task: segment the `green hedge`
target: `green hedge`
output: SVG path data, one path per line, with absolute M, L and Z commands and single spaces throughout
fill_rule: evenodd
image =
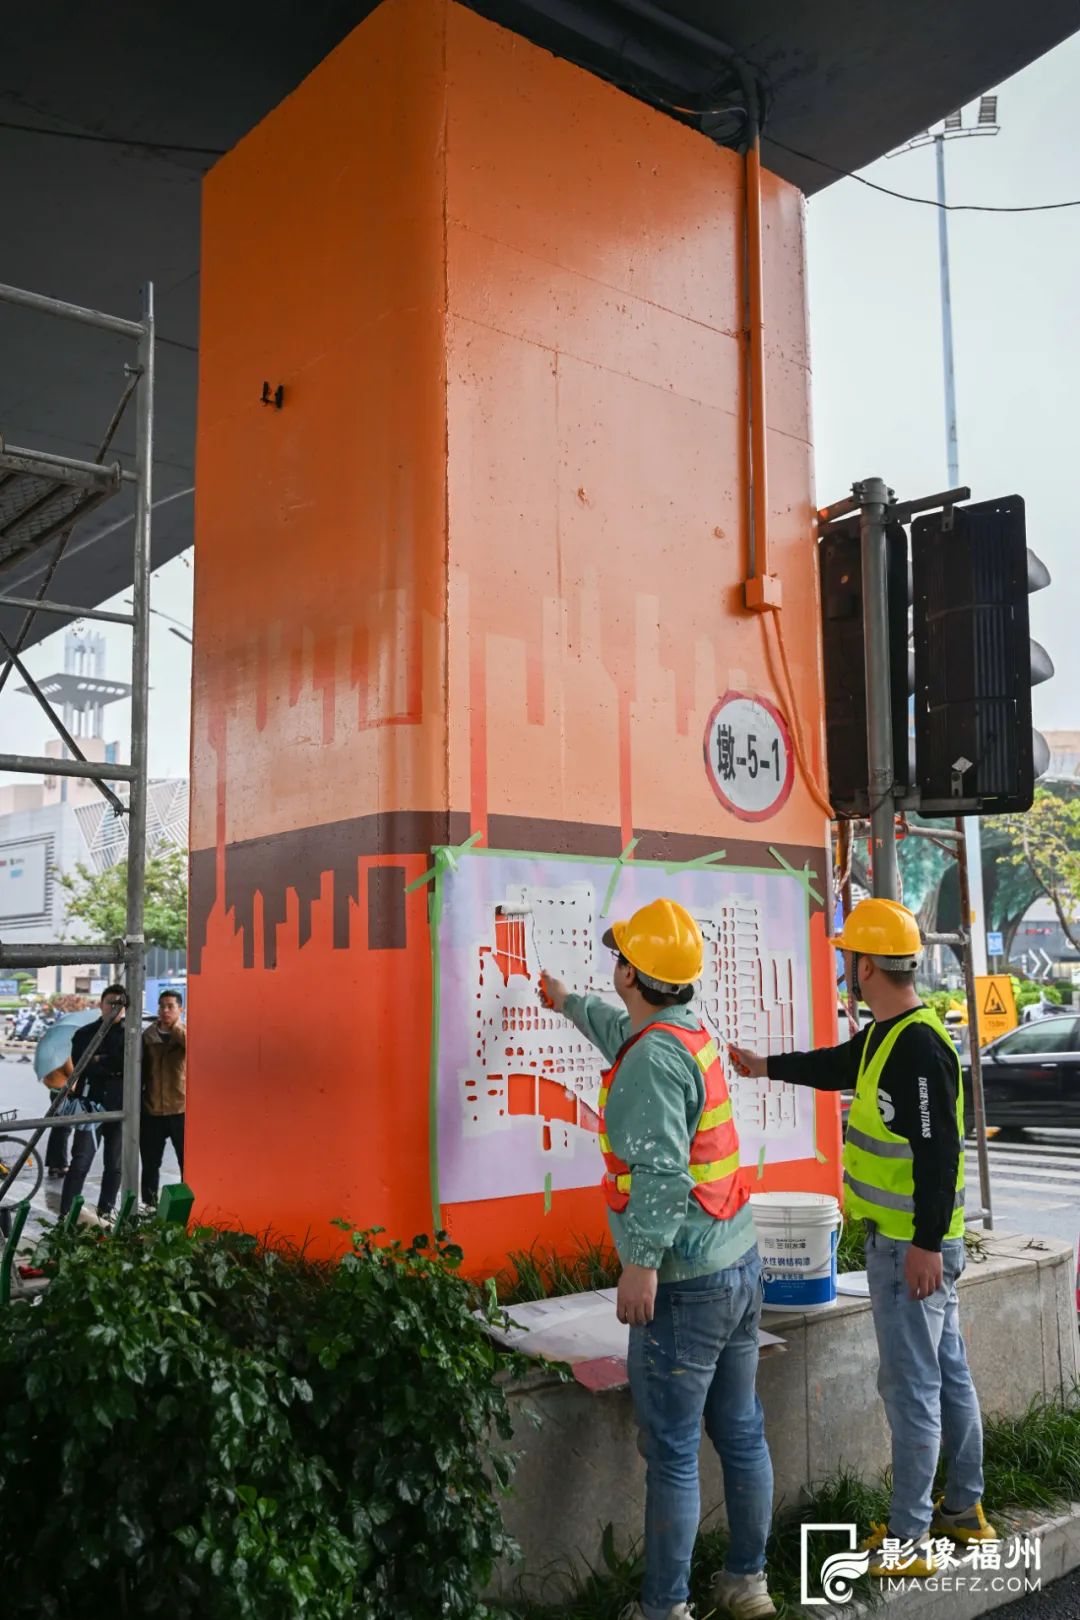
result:
M 60 1620 L 165 1616 L 172 1620 L 385 1620 L 402 1616 L 479 1619 L 490 1612 L 480 1598 L 496 1559 L 513 1551 L 503 1531 L 498 1495 L 511 1467 L 491 1436 L 510 1437 L 507 1407 L 496 1374 L 505 1361 L 484 1331 L 475 1290 L 456 1274 L 461 1253 L 444 1240 L 379 1247 L 373 1234 L 353 1232 L 347 1253 L 335 1264 L 320 1264 L 245 1237 L 148 1221 L 113 1235 L 57 1232 L 50 1237 L 52 1282 L 39 1302 L 0 1312 L 0 1550 L 4 1614 Z

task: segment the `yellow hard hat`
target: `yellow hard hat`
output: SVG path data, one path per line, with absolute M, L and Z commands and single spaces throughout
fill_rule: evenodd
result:
M 834 946 L 857 954 L 906 961 L 912 966 L 922 947 L 918 924 L 912 912 L 899 903 L 887 899 L 867 898 L 857 903 L 846 920 L 840 935 L 829 942 Z
M 660 898 L 639 909 L 630 919 L 613 923 L 603 937 L 603 944 L 618 951 L 655 989 L 677 989 L 690 984 L 700 976 L 703 963 L 703 941 L 698 923 L 683 906 L 673 900 Z

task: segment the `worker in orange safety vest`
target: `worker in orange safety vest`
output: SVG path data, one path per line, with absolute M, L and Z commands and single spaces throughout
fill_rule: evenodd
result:
M 602 939 L 615 958 L 614 987 L 621 1009 L 599 995 L 570 995 L 562 983 L 545 976 L 541 994 L 599 1048 L 608 1061 L 600 1093 L 603 1188 L 611 1230 L 622 1264 L 617 1301 L 618 1319 L 630 1326 L 628 1365 L 641 1451 L 647 1466 L 644 1581 L 640 1600 L 626 1612 L 626 1620 L 690 1620 L 689 1574 L 700 1514 L 698 1459 L 702 1419 L 721 1460 L 731 1535 L 726 1567 L 712 1577 L 712 1601 L 736 1620 L 767 1620 L 776 1613 L 763 1570 L 772 1511 L 773 1475 L 756 1388 L 761 1287 L 760 1261 L 739 1165 L 739 1147 L 725 1075 L 716 1043 L 689 1006 L 702 968 L 702 935 L 692 915 L 671 899 L 658 899 L 609 929 Z

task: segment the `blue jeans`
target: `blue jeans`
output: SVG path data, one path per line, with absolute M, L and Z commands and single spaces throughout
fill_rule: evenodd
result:
M 879 1354 L 878 1387 L 891 1429 L 893 1486 L 889 1522 L 890 1534 L 905 1540 L 919 1541 L 927 1534 L 933 1514 L 932 1488 L 943 1440 L 947 1463 L 945 1505 L 957 1511 L 981 1499 L 983 1488 L 981 1415 L 959 1327 L 956 1283 L 966 1264 L 963 1239 L 947 1239 L 942 1243 L 943 1284 L 931 1297 L 911 1300 L 903 1271 L 909 1243 L 885 1237 L 868 1221 L 866 1245 L 867 1273 Z
M 670 1609 L 688 1598 L 691 1560 L 700 1520 L 699 1453 L 702 1421 L 722 1463 L 730 1540 L 726 1568 L 735 1575 L 762 1571 L 772 1512 L 773 1475 L 755 1383 L 758 1360 L 758 1325 L 761 1309 L 760 1260 L 755 1246 L 735 1266 L 687 1281 L 659 1285 L 653 1322 L 630 1330 L 628 1368 L 639 1433 L 639 1449 L 647 1464 L 644 1583 L 641 1603 L 648 1620 L 666 1620 Z

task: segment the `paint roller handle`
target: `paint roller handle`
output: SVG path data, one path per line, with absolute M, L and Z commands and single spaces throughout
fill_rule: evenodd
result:
M 563 1012 L 568 993 L 565 985 L 545 972 L 541 972 L 538 990 L 539 998 L 545 1007 L 558 1013 Z
M 745 1077 L 763 1078 L 767 1077 L 767 1058 L 748 1050 L 729 1043 L 728 1049 L 731 1061 L 737 1073 Z

